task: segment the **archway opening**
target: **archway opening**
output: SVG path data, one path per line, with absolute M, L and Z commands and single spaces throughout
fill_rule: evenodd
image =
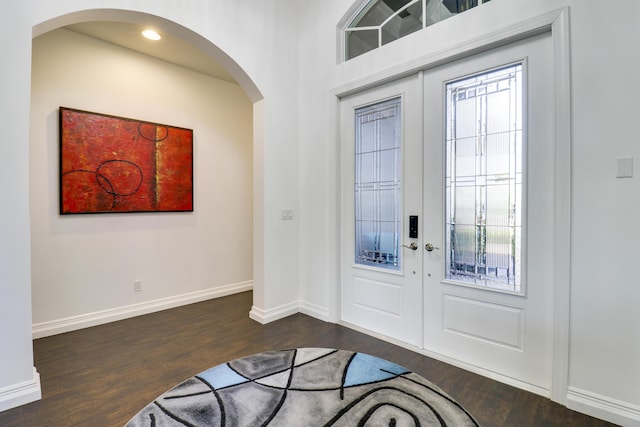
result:
M 237 292 L 253 288 L 253 246 L 262 244 L 247 225 L 253 223 L 253 143 L 263 139 L 253 122 L 262 123 L 260 103 L 262 95 L 247 73 L 229 56 L 204 36 L 167 19 L 138 12 L 100 9 L 73 13 L 34 26 L 33 33 L 30 179 L 31 211 L 32 304 L 35 337 L 46 336 Z M 62 106 L 194 129 L 194 212 L 186 214 L 120 214 L 60 216 L 58 212 L 58 110 Z M 89 31 L 92 21 L 111 28 L 152 26 L 186 48 L 192 48 L 221 69 L 228 77 L 220 77 L 176 60 L 135 51 Z

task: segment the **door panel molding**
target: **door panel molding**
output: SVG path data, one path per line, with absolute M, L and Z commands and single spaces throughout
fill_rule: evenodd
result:
M 457 334 L 492 345 L 520 352 L 524 352 L 524 310 L 518 307 L 508 306 L 447 294 L 443 294 L 443 300 L 443 326 L 445 331 Z M 488 329 L 486 324 L 491 325 Z M 490 334 L 484 333 L 489 330 Z M 482 324 L 482 329 L 478 326 Z
M 402 303 L 401 286 L 393 283 L 383 282 L 363 277 L 353 276 L 353 302 L 357 305 L 399 317 L 402 313 Z

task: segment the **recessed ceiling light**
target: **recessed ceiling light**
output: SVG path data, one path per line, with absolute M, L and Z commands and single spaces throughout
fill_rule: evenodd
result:
M 147 38 L 148 39 L 156 41 L 161 39 L 161 37 L 157 32 L 153 30 L 147 29 L 142 32 L 143 36 Z

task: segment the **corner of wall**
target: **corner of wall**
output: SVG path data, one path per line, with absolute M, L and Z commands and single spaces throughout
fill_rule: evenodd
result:
M 304 314 L 317 319 L 325 322 L 329 322 L 331 317 L 330 316 L 330 312 L 328 308 L 323 307 L 312 304 L 302 301 L 301 300 L 299 309 L 300 313 Z
M 33 379 L 6 387 L 0 390 L 0 412 L 42 399 L 40 377 L 35 367 L 33 369 Z
M 329 309 L 318 306 L 302 301 L 297 301 L 268 310 L 264 310 L 253 305 L 248 317 L 262 324 L 266 324 L 294 314 L 300 313 L 326 322 L 330 321 Z
M 290 303 L 279 306 L 272 309 L 264 310 L 254 305 L 251 309 L 249 316 L 252 319 L 262 324 L 266 324 L 292 315 L 300 312 L 300 301 L 295 301 Z

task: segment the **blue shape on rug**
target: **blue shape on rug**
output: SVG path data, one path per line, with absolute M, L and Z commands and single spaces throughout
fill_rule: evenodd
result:
M 240 375 L 233 370 L 226 364 L 222 364 L 209 369 L 197 375 L 198 377 L 203 379 L 215 389 L 219 389 L 248 382 L 248 379 Z
M 410 373 L 407 369 L 394 363 L 369 355 L 360 353 L 356 353 L 352 359 L 348 367 L 344 382 L 345 387 L 365 384 L 382 381 L 396 377 L 400 375 Z

